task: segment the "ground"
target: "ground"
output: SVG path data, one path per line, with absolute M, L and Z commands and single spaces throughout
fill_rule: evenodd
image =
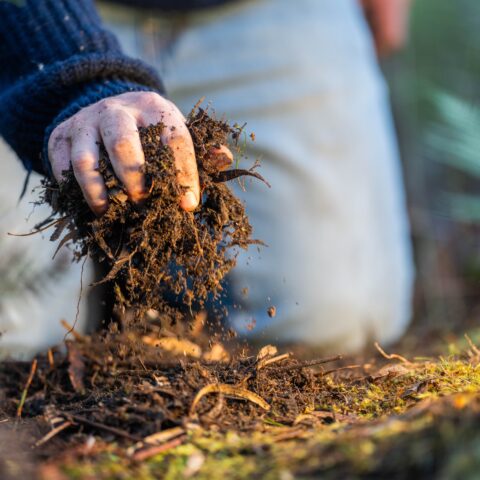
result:
M 92 339 L 77 336 L 77 342 L 69 342 L 68 355 L 57 352 L 31 363 L 3 365 L 0 375 L 0 447 L 4 453 L 0 461 L 1 478 L 73 479 L 234 478 L 319 478 L 477 478 L 480 461 L 480 352 L 475 345 L 480 338 L 480 330 L 445 342 L 441 339 L 424 347 L 427 357 L 419 357 L 421 345 L 417 338 L 414 353 L 405 351 L 385 352 L 380 347 L 360 358 L 311 358 L 312 352 L 292 355 L 267 346 L 254 356 L 244 351 L 231 356 L 217 344 L 213 349 L 200 342 L 155 339 L 152 332 L 142 338 L 145 349 L 132 348 L 112 359 L 107 347 L 102 352 Z M 141 362 L 133 369 L 131 363 L 135 357 Z

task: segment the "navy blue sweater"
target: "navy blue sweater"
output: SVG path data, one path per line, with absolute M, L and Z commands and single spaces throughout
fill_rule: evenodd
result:
M 163 89 L 160 79 L 152 68 L 140 61 L 130 58 L 123 54 L 117 41 L 102 25 L 94 7 L 93 0 L 0 0 L 0 133 L 15 151 L 28 170 L 33 169 L 44 173 L 50 170 L 42 152 L 51 132 L 56 125 L 83 107 L 109 96 L 131 91 L 153 90 L 162 93 Z

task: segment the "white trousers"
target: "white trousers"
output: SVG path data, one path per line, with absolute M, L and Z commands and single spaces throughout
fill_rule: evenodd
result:
M 80 296 L 80 282 L 81 264 L 72 264 L 72 253 L 64 246 L 52 261 L 57 246 L 57 242 L 49 242 L 53 229 L 35 235 L 22 237 L 12 236 L 8 233 L 23 234 L 31 231 L 36 224 L 49 216 L 51 209 L 46 205 L 33 207 L 33 203 L 38 199 L 39 190 L 31 190 L 40 184 L 40 175 L 32 174 L 26 196 L 19 201 L 26 173 L 17 158 L 4 142 L 0 142 L 0 359 L 9 358 L 27 359 L 35 354 L 61 342 L 67 332 L 60 324 L 62 319 L 73 325 L 77 316 L 77 306 Z M 89 292 L 88 285 L 93 280 L 93 269 L 90 261 L 84 265 L 83 280 L 83 288 L 75 330 L 84 331 L 88 313 L 86 301 Z
M 377 64 L 369 32 L 356 0 L 254 0 L 240 2 L 201 13 L 165 16 L 152 11 L 104 6 L 100 10 L 128 53 L 156 65 L 164 79 L 169 96 L 186 113 L 204 95 L 218 114 L 240 124 L 246 121 L 257 140 L 248 143 L 247 152 L 251 159 L 261 158 L 261 172 L 273 186 L 270 190 L 258 182 L 247 182 L 247 192 L 237 191 L 245 199 L 256 236 L 270 245 L 258 254 L 255 249 L 241 256 L 233 275 L 236 292 L 247 286 L 249 293 L 240 312 L 232 313 L 231 320 L 239 331 L 260 341 L 284 342 L 298 341 L 350 351 L 357 350 L 373 339 L 388 344 L 403 333 L 410 317 L 410 304 L 414 272 L 400 165 L 388 104 L 388 93 Z M 271 319 L 267 313 L 269 305 L 276 305 L 277 315 Z
M 162 15 L 157 12 L 102 4 L 99 10 L 128 53 L 156 65 L 164 80 L 171 99 L 186 113 L 202 97 L 232 122 L 248 122 L 247 130 L 255 133 L 256 141 L 247 143 L 246 155 L 262 159 L 261 173 L 271 182 L 271 190 L 258 182 L 247 182 L 247 192 L 237 191 L 246 201 L 255 236 L 270 245 L 259 253 L 254 249 L 241 256 L 232 277 L 236 292 L 248 287 L 248 298 L 240 298 L 243 308 L 232 313 L 230 320 L 240 332 L 263 342 L 303 342 L 344 351 L 356 351 L 373 339 L 385 343 L 398 339 L 408 324 L 414 271 L 413 267 L 400 165 L 389 112 L 387 90 L 378 68 L 369 33 L 356 0 L 247 0 L 199 13 L 184 15 Z M 34 344 L 39 347 L 58 341 L 61 330 L 55 330 L 61 304 L 70 311 L 62 314 L 71 319 L 77 302 L 79 271 L 75 266 L 61 283 L 62 293 L 56 294 L 59 282 L 52 283 L 54 294 L 40 296 L 33 311 L 22 301 L 12 300 L 16 332 L 0 338 L 0 348 L 7 343 L 10 349 Z M 28 252 L 48 270 L 51 253 L 45 241 Z M 1 317 L 0 329 L 11 330 L 12 321 Z M 276 305 L 277 315 L 271 319 L 266 312 L 270 305 Z M 10 211 L 16 219 L 24 214 Z

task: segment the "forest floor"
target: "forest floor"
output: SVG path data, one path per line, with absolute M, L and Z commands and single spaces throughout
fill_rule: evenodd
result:
M 219 343 L 210 345 L 199 337 L 159 336 L 154 329 L 139 338 L 125 338 L 121 333 L 111 333 L 103 340 L 76 335 L 64 351 L 54 350 L 32 362 L 9 362 L 0 366 L 0 479 L 106 479 L 203 478 L 207 479 L 374 478 L 478 478 L 480 463 L 480 352 L 475 344 L 480 340 L 480 330 L 469 331 L 469 335 L 422 341 L 415 335 L 415 346 L 407 340 L 387 353 L 380 346 L 356 358 L 315 358 L 314 352 L 299 348 L 281 352 L 269 345 L 254 354 L 243 348 L 231 353 Z

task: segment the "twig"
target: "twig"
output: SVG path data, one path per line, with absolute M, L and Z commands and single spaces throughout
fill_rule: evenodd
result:
M 86 337 L 79 333 L 74 329 L 74 326 L 70 325 L 66 320 L 62 319 L 60 322 L 61 324 L 67 331 L 64 338 L 71 333 L 72 335 L 76 341 L 82 342 L 86 340 Z
M 269 365 L 279 362 L 288 358 L 290 358 L 291 354 L 292 353 L 286 353 L 274 357 L 261 360 L 257 365 L 257 370 L 259 370 Z
M 67 216 L 56 220 L 52 222 L 41 228 L 35 229 L 34 231 L 22 234 L 17 234 L 9 232 L 8 233 L 9 236 L 22 237 L 24 237 L 31 236 L 46 230 L 63 220 L 64 220 L 69 217 Z
M 276 371 L 287 371 L 305 368 L 332 362 L 335 361 L 340 360 L 344 357 L 341 354 L 336 356 L 329 357 L 322 359 L 318 359 L 307 361 L 302 362 L 298 364 L 280 367 L 277 367 Z
M 73 423 L 69 421 L 65 421 L 60 425 L 49 432 L 43 437 L 34 444 L 35 449 L 36 448 L 44 444 L 50 440 L 62 431 L 67 428 L 73 425 Z
M 76 314 L 73 326 L 72 327 L 72 332 L 75 327 L 78 321 L 80 310 L 80 306 L 83 293 L 83 280 L 84 268 L 88 257 L 86 255 L 85 258 L 83 262 L 81 267 L 80 278 L 80 287 L 79 296 L 77 302 L 76 310 Z M 68 331 L 65 335 L 64 340 L 68 334 Z
M 480 351 L 477 346 L 476 346 L 468 335 L 469 334 L 465 333 L 464 336 L 468 343 L 471 349 L 475 355 L 480 356 Z
M 345 366 L 318 373 L 319 376 L 325 376 L 329 374 L 344 370 L 359 368 L 363 367 L 361 366 L 363 365 L 348 365 L 350 366 Z
M 205 96 L 202 96 L 196 103 L 191 110 L 189 117 L 193 117 L 193 116 L 200 105 L 204 102 L 205 98 Z
M 132 455 L 132 459 L 140 462 L 148 459 L 158 454 L 174 448 L 181 445 L 185 440 L 187 438 L 185 434 L 182 436 L 165 443 L 161 445 L 155 446 L 142 450 L 138 451 Z
M 37 359 L 35 358 L 32 363 L 29 376 L 28 378 L 19 403 L 17 410 L 17 417 L 20 418 L 22 414 L 23 407 L 26 400 L 29 388 L 33 380 L 37 367 Z
M 53 349 L 48 349 L 47 354 L 48 361 L 51 369 L 55 368 L 54 357 L 52 350 Z
M 375 342 L 374 345 L 375 347 L 383 357 L 389 360 L 397 359 L 404 363 L 411 365 L 412 365 L 412 362 L 411 362 L 404 357 L 400 355 L 396 354 L 387 354 L 380 346 L 378 342 Z
M 75 414 L 64 412 L 62 415 L 67 419 L 77 423 L 82 423 L 89 426 L 112 433 L 115 435 L 131 440 L 132 441 L 139 442 L 143 439 L 135 435 L 132 435 L 127 432 L 123 430 L 90 420 L 84 417 Z

